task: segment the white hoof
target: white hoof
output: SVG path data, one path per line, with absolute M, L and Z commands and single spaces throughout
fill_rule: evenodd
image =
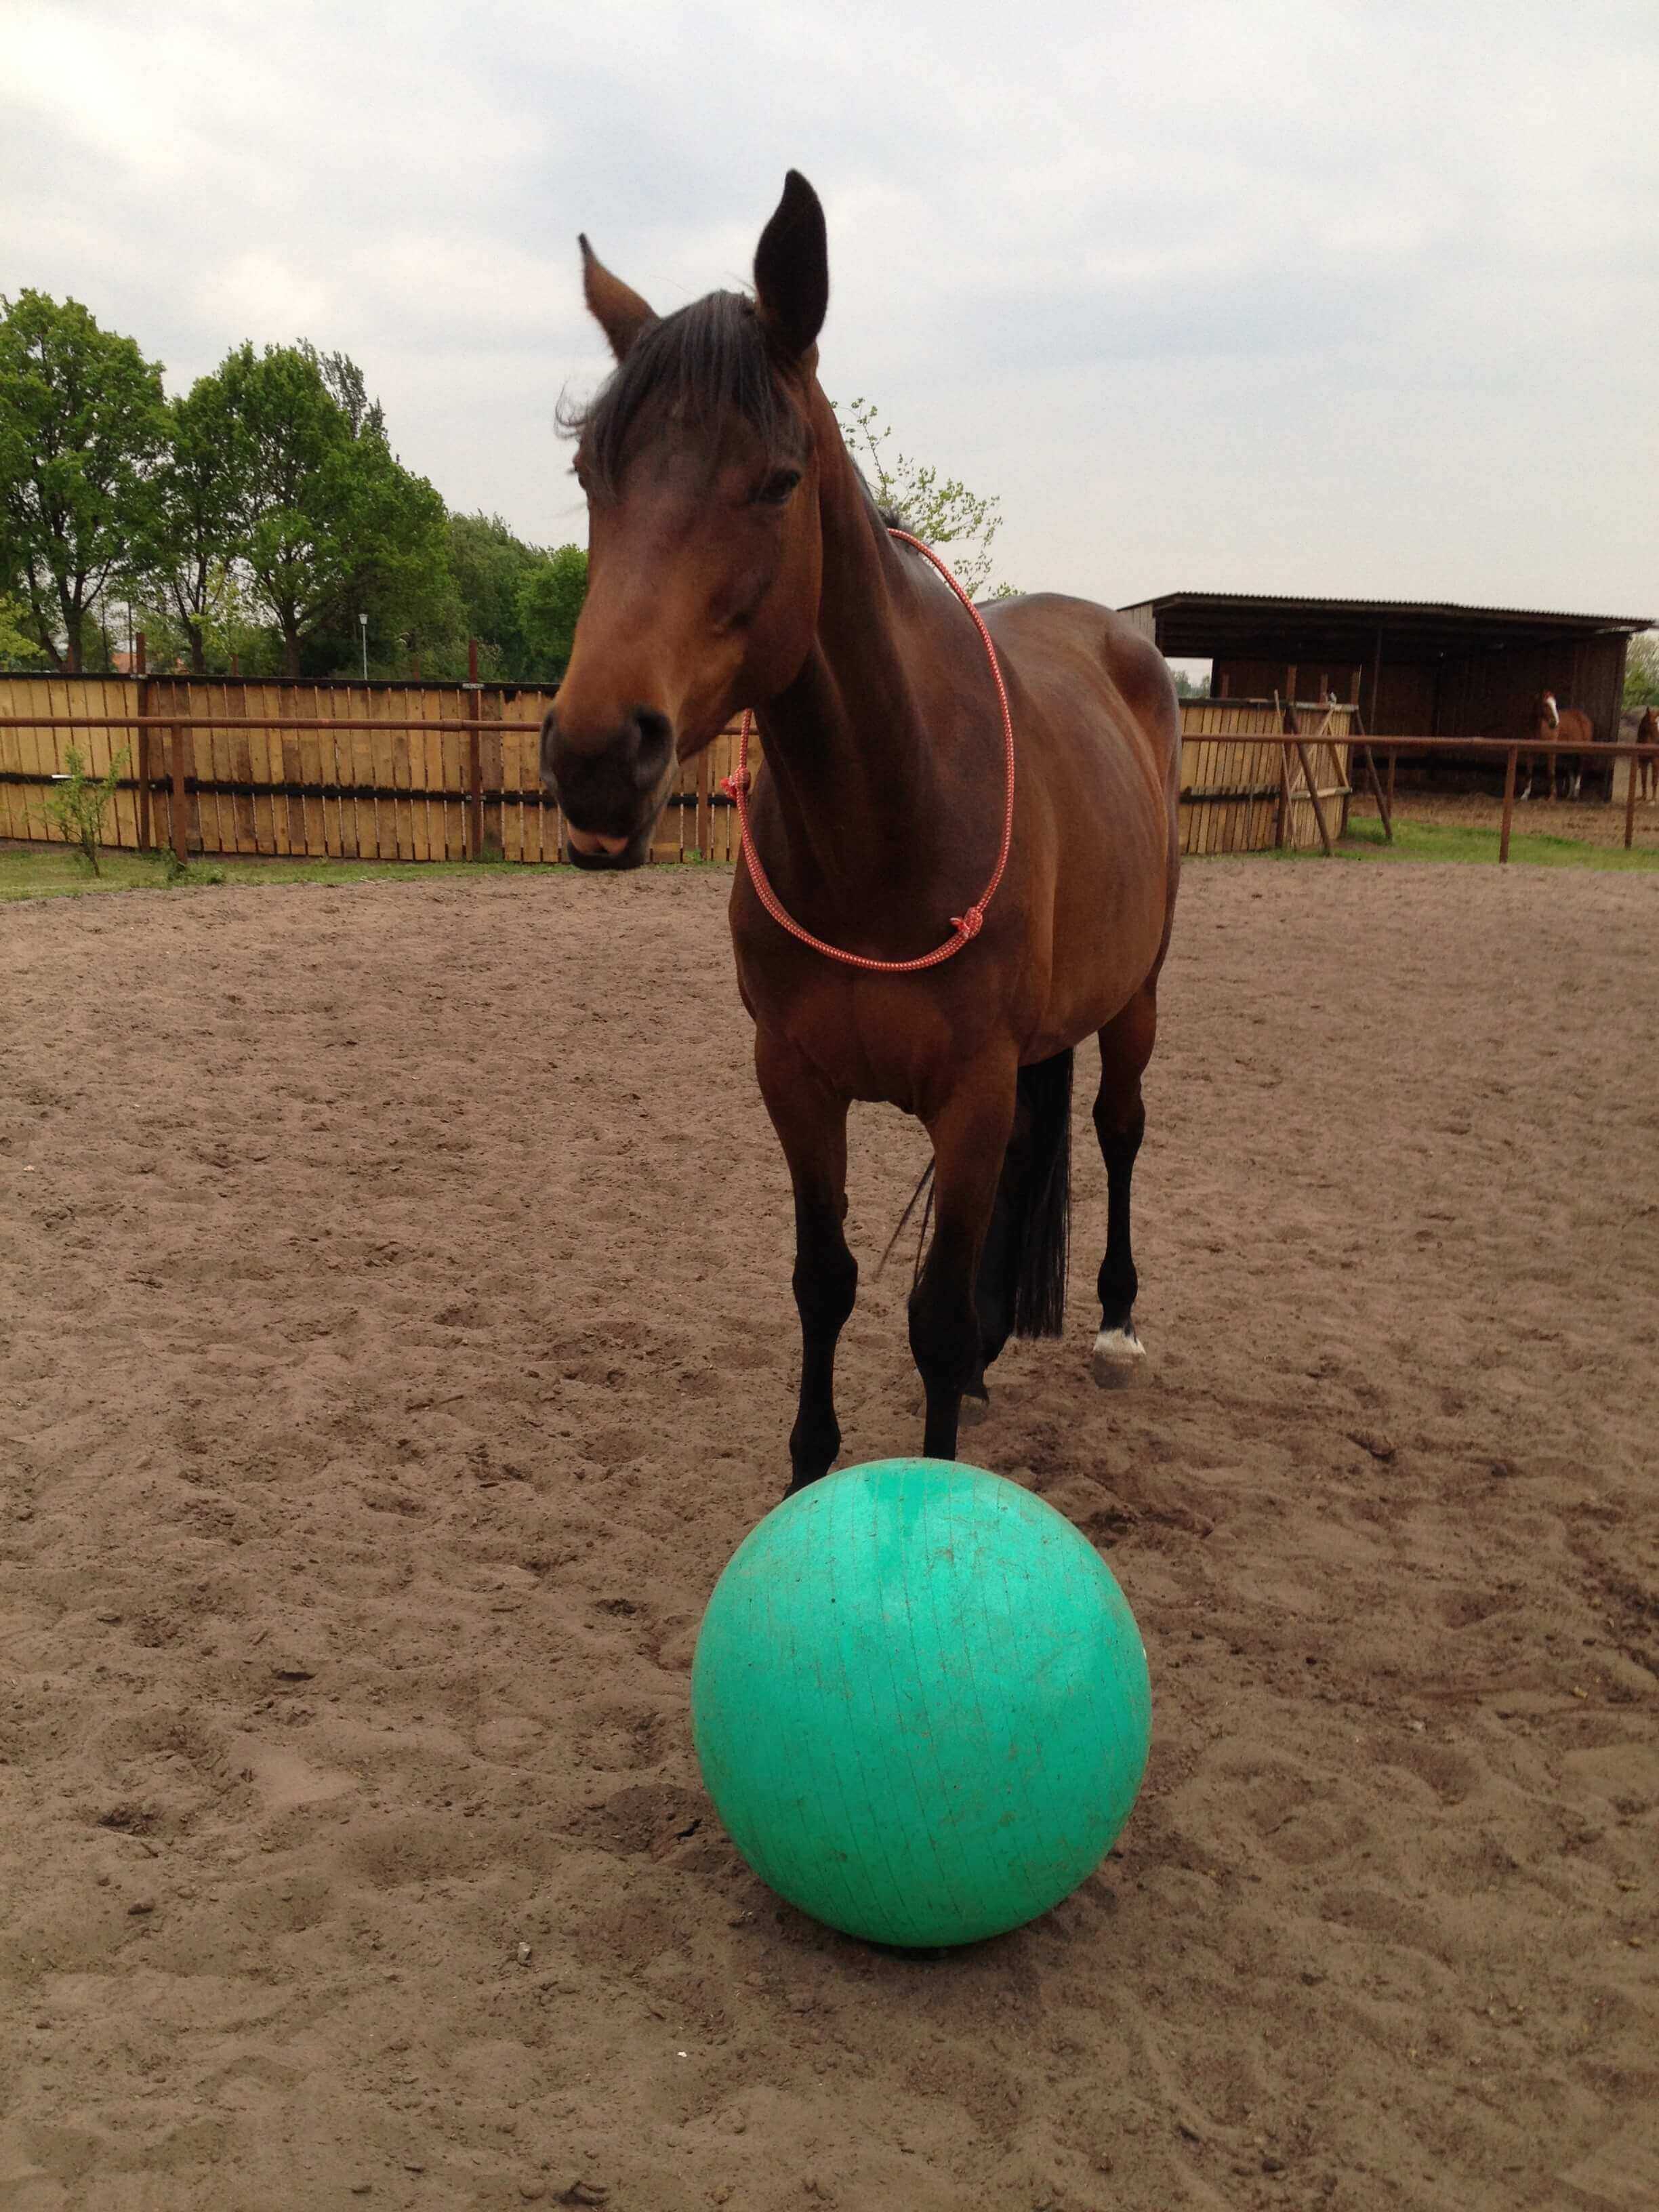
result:
M 1146 1373 L 1146 1352 L 1131 1325 L 1127 1328 L 1099 1331 L 1091 1354 L 1091 1371 L 1097 1388 L 1118 1389 L 1131 1385 Z

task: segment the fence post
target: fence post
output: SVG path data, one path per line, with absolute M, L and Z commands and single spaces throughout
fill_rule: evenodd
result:
M 696 774 L 696 838 L 699 859 L 706 863 L 712 856 L 711 798 L 712 786 L 710 749 L 705 746 L 698 754 Z
M 1353 764 L 1354 757 L 1351 724 L 1344 726 L 1348 728 L 1350 739 L 1346 766 L 1342 769 L 1342 781 L 1348 787 L 1342 793 L 1339 828 L 1337 833 L 1339 841 L 1346 839 L 1350 832 L 1351 804 L 1354 784 Z M 1328 708 L 1321 734 L 1330 731 L 1338 706 L 1334 695 L 1327 688 Z M 1337 765 L 1339 758 L 1336 743 L 1334 737 L 1330 750 L 1334 768 Z
M 1635 811 L 1638 765 L 1638 757 L 1632 752 L 1627 762 L 1628 780 L 1626 798 L 1624 844 L 1626 849 L 1632 849 L 1633 843 Z
M 187 798 L 186 732 L 182 726 L 175 723 L 171 729 L 171 823 L 174 853 L 180 864 L 188 862 L 189 851 Z M 169 702 L 176 712 L 176 697 Z
M 138 787 L 138 848 L 146 852 L 152 848 L 152 803 L 150 786 L 151 762 L 150 732 L 143 719 L 148 712 L 147 643 L 146 632 L 138 630 L 134 640 L 134 672 L 136 679 L 136 712 L 140 719 L 136 750 Z
M 483 833 L 480 713 L 481 707 L 477 637 L 468 636 L 467 714 L 471 726 L 468 731 L 468 809 L 470 858 L 477 861 L 483 856 Z
M 1499 856 L 1500 865 L 1508 864 L 1517 768 L 1518 746 L 1512 744 L 1507 749 Z

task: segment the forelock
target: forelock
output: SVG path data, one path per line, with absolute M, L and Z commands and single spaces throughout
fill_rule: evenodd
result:
M 647 325 L 606 383 L 585 407 L 559 410 L 560 427 L 583 440 L 590 490 L 604 498 L 616 495 L 628 435 L 647 406 L 659 407 L 688 421 L 709 424 L 734 414 L 756 431 L 769 465 L 799 458 L 803 428 L 771 359 L 752 301 L 744 295 L 721 290 Z

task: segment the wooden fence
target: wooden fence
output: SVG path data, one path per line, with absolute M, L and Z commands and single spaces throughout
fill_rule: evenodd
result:
M 106 842 L 127 850 L 171 845 L 178 853 L 426 861 L 498 855 L 512 862 L 551 861 L 563 856 L 562 817 L 539 783 L 538 734 L 551 692 L 504 685 L 319 684 L 177 676 L 50 677 L 0 675 L 0 839 L 54 841 L 45 803 L 72 746 L 96 775 L 125 750 Z M 1322 802 L 1346 805 L 1352 708 L 1243 701 L 1182 702 L 1182 849 L 1207 854 L 1322 842 Z M 653 860 L 734 858 L 737 818 L 719 786 L 736 763 L 737 736 L 730 730 L 679 773 L 652 848 Z
M 1285 704 L 1273 701 L 1183 700 L 1180 805 L 1182 851 L 1191 855 L 1256 851 L 1279 845 L 1306 849 L 1331 842 L 1326 832 L 1333 807 L 1342 819 L 1351 794 L 1350 768 L 1357 708 L 1334 702 Z
M 0 837 L 42 842 L 57 839 L 45 803 L 71 748 L 100 776 L 125 750 L 105 842 L 127 850 L 167 845 L 187 854 L 437 860 L 497 855 L 514 862 L 552 861 L 562 856 L 563 820 L 539 783 L 538 732 L 551 692 L 501 685 L 317 684 L 179 677 L 48 678 L 0 675 Z M 653 847 L 653 860 L 732 859 L 736 846 L 736 814 L 718 789 L 736 763 L 736 736 L 729 732 L 679 774 Z

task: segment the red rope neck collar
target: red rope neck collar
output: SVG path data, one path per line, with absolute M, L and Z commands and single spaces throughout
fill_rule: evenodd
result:
M 738 772 L 722 780 L 720 787 L 737 806 L 742 851 L 753 884 L 764 908 L 781 927 L 800 941 L 832 960 L 866 971 L 895 974 L 928 969 L 953 957 L 981 931 L 985 913 L 1005 872 L 1011 848 L 1014 817 L 1015 755 L 1010 706 L 994 647 L 981 616 L 948 567 L 926 544 L 903 530 L 891 529 L 889 534 L 923 555 L 945 579 L 972 618 L 987 653 L 1001 711 L 1006 759 L 1006 796 L 1000 848 L 990 878 L 979 899 L 961 915 L 952 917 L 952 935 L 924 956 L 903 961 L 874 959 L 850 952 L 823 941 L 797 923 L 782 906 L 766 876 L 756 848 L 750 823 L 748 746 L 754 718 L 747 708 L 742 720 Z

